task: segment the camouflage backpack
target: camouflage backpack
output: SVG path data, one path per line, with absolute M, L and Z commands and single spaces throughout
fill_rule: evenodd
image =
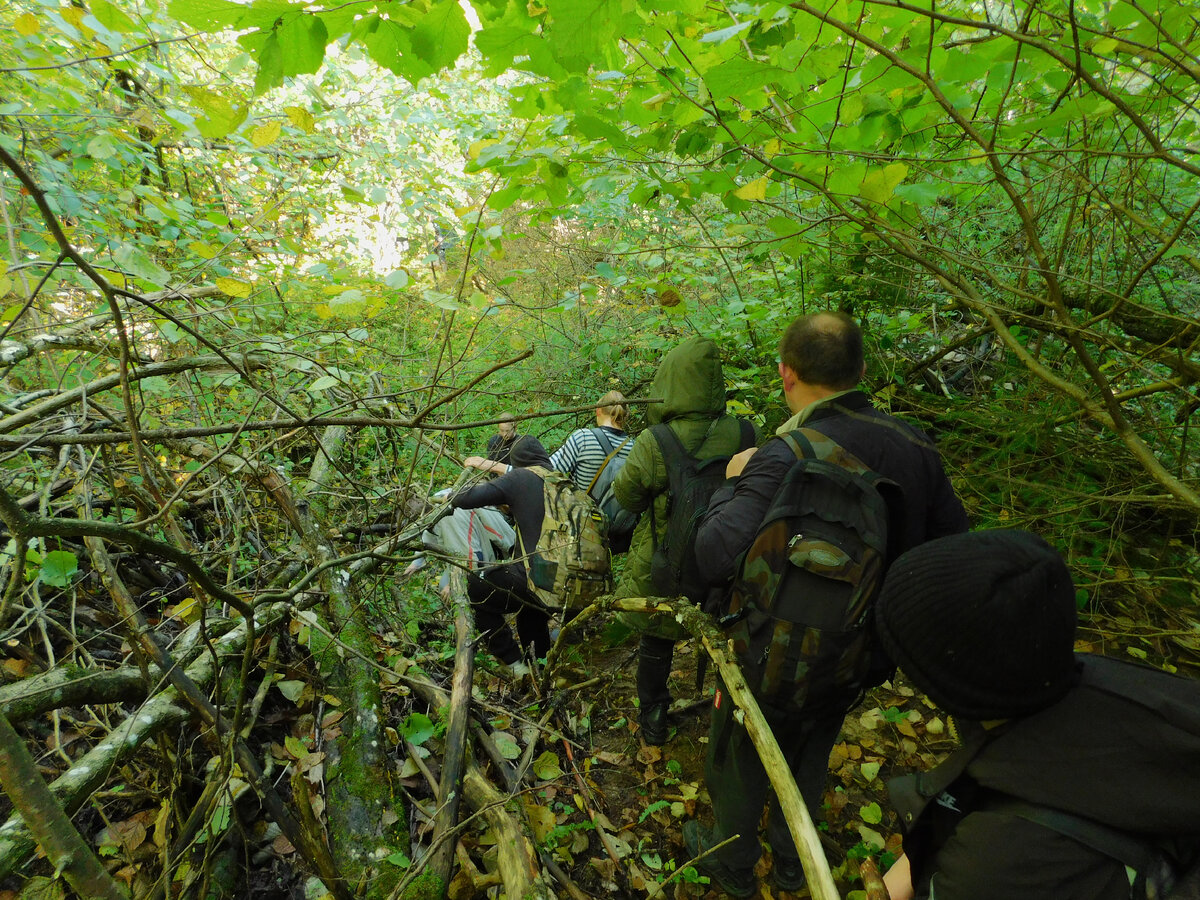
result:
M 611 564 L 606 540 L 604 516 L 586 492 L 576 487 L 567 475 L 533 465 L 528 468 L 543 480 L 544 514 L 540 537 L 531 554 L 523 547 L 530 589 L 551 608 L 578 609 L 588 605 L 597 597 L 611 590 Z
M 784 715 L 818 710 L 825 702 L 844 703 L 847 695 L 886 678 L 891 666 L 882 666 L 871 623 L 874 601 L 880 588 L 888 559 L 889 519 L 900 511 L 900 487 L 874 472 L 832 440 L 812 429 L 800 429 L 781 436 L 798 457 L 767 510 L 751 545 L 742 558 L 731 590 L 729 612 L 720 622 L 730 633 L 738 661 L 755 698 L 768 710 Z

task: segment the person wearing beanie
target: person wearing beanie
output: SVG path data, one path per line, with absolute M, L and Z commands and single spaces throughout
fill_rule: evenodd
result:
M 892 900 L 1117 900 L 1200 895 L 1167 893 L 1200 876 L 1200 684 L 1164 672 L 1074 652 L 1076 594 L 1063 558 L 1039 536 L 1021 530 L 992 530 L 942 537 L 906 552 L 891 566 L 875 608 L 876 634 L 902 672 L 954 719 L 963 747 L 935 769 L 889 782 L 890 795 L 905 828 L 905 854 L 885 878 Z
M 865 372 L 862 331 L 851 318 L 837 311 L 800 316 L 788 327 L 780 343 L 780 372 L 786 402 L 793 415 L 776 433 L 781 436 L 802 427 L 821 433 L 903 491 L 903 508 L 890 509 L 894 521 L 888 539 L 896 554 L 936 537 L 967 531 L 968 518 L 946 475 L 936 447 L 926 435 L 910 424 L 877 410 L 858 385 Z M 684 825 L 685 845 L 692 857 L 732 837 L 732 841 L 702 860 L 698 868 L 734 896 L 753 896 L 757 889 L 753 869 L 762 851 L 757 827 L 770 795 L 769 781 L 745 727 L 735 719 L 723 685 L 719 685 L 711 725 L 705 775 L 716 821 L 711 830 L 694 821 Z M 734 455 L 727 468 L 728 483 L 715 493 L 698 533 L 696 551 L 704 577 L 713 587 L 727 588 L 737 572 L 738 560 L 751 546 L 771 504 L 798 459 L 788 443 L 779 436 L 757 450 Z M 800 716 L 763 709 L 815 822 L 821 817 L 830 755 L 846 712 L 858 701 L 860 687 L 827 696 L 813 696 L 812 711 Z M 777 887 L 794 892 L 805 883 L 799 855 L 778 804 L 772 802 L 766 831 L 772 850 L 772 877 Z
M 476 624 L 490 652 L 510 667 L 520 663 L 524 652 L 532 659 L 543 658 L 550 649 L 549 611 L 530 589 L 525 564 L 520 559 L 484 570 L 469 572 L 467 576 L 468 595 L 475 614 Z M 519 546 L 535 547 L 540 537 L 544 516 L 544 486 L 542 478 L 529 467 L 550 468 L 550 461 L 546 450 L 536 438 L 526 435 L 516 438 L 509 450 L 506 472 L 496 479 L 472 486 L 455 494 L 449 503 L 456 509 L 507 506 L 515 525 Z M 515 612 L 519 644 L 515 639 L 504 617 Z

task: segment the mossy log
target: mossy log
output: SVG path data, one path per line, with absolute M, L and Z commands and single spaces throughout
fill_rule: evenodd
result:
M 363 606 L 351 597 L 352 572 L 342 567 L 328 567 L 319 578 L 327 600 L 319 611 L 322 628 L 313 630 L 311 649 L 331 694 L 337 697 L 344 715 L 340 735 L 326 743 L 327 762 L 325 771 L 326 817 L 330 848 L 339 872 L 364 900 L 388 897 L 400 879 L 400 869 L 383 861 L 396 850 L 409 852 L 409 837 L 399 795 L 394 789 L 382 718 L 383 700 L 378 675 L 373 665 L 375 646 Z M 323 565 L 337 557 L 321 526 L 326 512 L 325 493 L 333 477 L 347 429 L 336 427 L 323 432 L 318 456 L 309 473 L 307 508 L 297 503 L 302 523 L 301 540 L 312 564 Z

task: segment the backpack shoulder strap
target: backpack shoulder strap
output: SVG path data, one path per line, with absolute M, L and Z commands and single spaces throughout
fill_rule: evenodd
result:
M 756 444 L 756 437 L 754 427 L 750 421 L 745 419 L 739 419 L 740 437 L 739 452 L 750 448 Z
M 650 431 L 658 442 L 669 472 L 673 471 L 680 462 L 689 461 L 694 461 L 694 457 L 688 453 L 677 435 L 666 423 L 661 423 L 651 427 Z
M 609 449 L 608 454 L 603 461 L 589 484 L 586 491 L 594 500 L 600 500 L 593 494 L 593 490 L 604 472 L 612 461 L 628 443 L 632 437 L 627 435 L 624 441 L 614 449 L 606 438 L 602 442 L 602 450 L 606 445 Z M 600 431 L 600 429 L 594 429 L 594 431 Z
M 985 800 L 982 810 L 1009 814 L 1043 826 L 1057 833 L 1071 838 L 1097 852 L 1114 859 L 1137 872 L 1144 872 L 1157 850 L 1152 845 L 1127 833 L 1092 819 L 1005 795 L 998 795 Z
M 611 455 L 613 451 L 612 445 L 607 435 L 601 427 L 592 427 L 590 432 L 600 445 L 603 452 L 607 455 Z

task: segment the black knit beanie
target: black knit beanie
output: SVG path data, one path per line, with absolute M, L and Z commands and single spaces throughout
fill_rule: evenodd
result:
M 512 466 L 522 468 L 533 466 L 551 467 L 551 463 L 546 450 L 539 440 L 533 436 L 525 435 L 519 437 L 513 445 L 509 453 L 509 462 Z
M 1073 652 L 1076 611 L 1074 590 L 1068 570 L 1059 554 L 1037 535 L 1019 530 L 991 530 L 954 535 L 927 542 L 901 555 L 891 567 L 876 606 L 876 629 L 886 650 L 904 673 L 938 705 L 953 715 L 976 720 L 1004 719 L 1033 713 L 1058 701 L 1076 679 Z

